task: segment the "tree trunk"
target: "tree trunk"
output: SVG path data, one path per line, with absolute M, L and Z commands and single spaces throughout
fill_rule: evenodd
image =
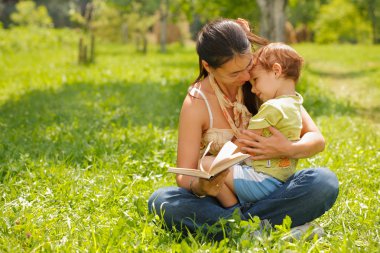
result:
M 380 38 L 378 38 L 377 29 L 377 21 L 375 11 L 376 0 L 371 0 L 373 1 L 369 1 L 368 7 L 368 11 L 370 19 L 372 31 L 373 41 L 374 44 L 376 44 L 380 42 Z
M 160 42 L 161 52 L 166 52 L 167 36 L 167 24 L 169 4 L 168 0 L 162 0 L 161 2 L 159 11 L 160 15 Z
M 287 0 L 256 0 L 261 12 L 261 17 L 260 30 L 261 36 L 262 36 L 270 40 L 270 41 L 283 42 L 285 41 L 285 30 L 286 16 L 285 11 L 287 3 Z

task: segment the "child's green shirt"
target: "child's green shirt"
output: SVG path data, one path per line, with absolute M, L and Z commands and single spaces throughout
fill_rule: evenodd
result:
M 267 101 L 260 106 L 258 113 L 251 118 L 248 129 L 264 129 L 263 136 L 267 137 L 271 135 L 270 131 L 266 128 L 272 126 L 276 128 L 290 140 L 295 141 L 299 140 L 302 127 L 302 123 L 301 108 L 303 100 L 302 96 L 296 92 L 296 95 L 291 95 L 281 96 Z M 252 161 L 252 165 L 255 170 L 272 176 L 281 181 L 286 181 L 295 172 L 298 159 L 281 158 L 283 159 L 276 159 L 256 161 Z

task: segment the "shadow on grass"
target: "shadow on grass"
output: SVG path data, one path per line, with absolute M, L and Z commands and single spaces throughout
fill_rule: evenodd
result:
M 300 86 L 303 94 L 307 94 L 304 105 L 308 108 L 319 108 L 316 110 L 312 110 L 312 114 L 318 116 L 322 114 L 332 114 L 337 115 L 341 114 L 350 115 L 359 115 L 367 118 L 377 124 L 380 124 L 380 113 L 379 106 L 373 105 L 364 105 L 356 103 L 354 105 L 349 99 L 345 100 L 342 98 L 337 99 L 326 91 L 319 88 L 315 85 L 308 86 L 308 83 L 315 83 L 314 78 L 307 76 L 305 80 L 302 81 Z M 355 79 L 363 76 L 367 76 L 377 72 L 379 70 L 375 68 L 368 68 L 364 70 L 354 71 L 350 71 L 339 73 L 335 71 L 330 72 L 317 70 L 307 67 L 307 72 L 319 78 L 331 78 L 335 80 Z
M 160 129 L 176 129 L 179 111 L 187 89 L 187 84 L 179 83 L 164 86 L 157 83 L 142 84 L 138 83 L 113 82 L 113 83 L 92 84 L 74 83 L 65 85 L 56 90 L 35 90 L 25 94 L 17 99 L 8 101 L 0 107 L 0 169 L 4 174 L 4 169 L 12 164 L 19 164 L 22 159 L 37 161 L 42 160 L 50 160 L 71 163 L 81 163 L 85 157 L 92 154 L 101 156 L 108 153 L 117 152 L 118 145 L 126 145 L 137 129 L 156 127 Z M 142 135 L 142 129 L 139 136 L 133 137 L 135 142 L 147 137 Z
M 358 78 L 363 76 L 367 76 L 369 74 L 373 73 L 378 72 L 378 68 L 371 68 L 361 69 L 353 71 L 341 72 L 337 72 L 336 70 L 329 72 L 331 71 L 324 71 L 315 69 L 308 67 L 307 69 L 311 74 L 316 75 L 322 77 L 327 77 L 337 79 L 351 79 Z
M 338 99 L 333 96 L 326 91 L 322 89 L 315 85 L 308 85 L 310 81 L 303 79 L 297 87 L 297 91 L 301 93 L 304 99 L 303 105 L 312 117 L 316 117 L 326 115 L 326 116 L 335 115 L 353 115 L 358 114 L 357 109 L 352 105 L 350 101 Z

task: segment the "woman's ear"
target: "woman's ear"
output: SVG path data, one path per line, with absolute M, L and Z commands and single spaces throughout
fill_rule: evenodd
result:
M 201 62 L 203 66 L 204 70 L 205 68 L 207 72 L 210 73 L 210 67 L 208 63 L 204 60 L 201 60 Z
M 281 76 L 282 72 L 282 68 L 280 64 L 278 63 L 274 63 L 272 67 L 272 71 L 275 73 L 275 77 L 278 78 Z

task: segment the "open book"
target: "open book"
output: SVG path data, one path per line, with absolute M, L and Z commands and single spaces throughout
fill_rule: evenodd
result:
M 208 152 L 210 148 L 211 142 L 207 147 L 199 163 L 199 168 L 201 169 L 179 168 L 169 167 L 168 171 L 173 173 L 194 176 L 209 179 L 213 177 L 219 173 L 244 160 L 251 156 L 240 152 L 234 153 L 237 148 L 237 146 L 230 141 L 225 143 L 218 154 L 215 159 L 212 163 L 209 172 L 205 171 L 202 165 L 202 161 L 205 156 Z

